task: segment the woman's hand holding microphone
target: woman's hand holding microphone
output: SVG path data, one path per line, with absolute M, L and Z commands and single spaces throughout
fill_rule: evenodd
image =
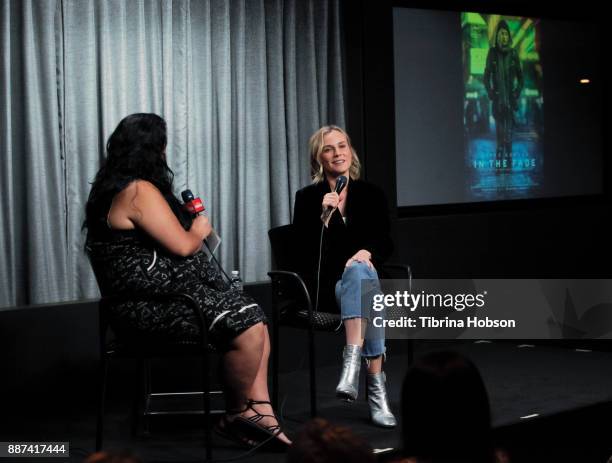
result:
M 212 227 L 207 216 L 201 215 L 197 215 L 193 220 L 192 225 L 189 232 L 195 234 L 201 241 L 205 239 L 209 236 L 212 231 Z

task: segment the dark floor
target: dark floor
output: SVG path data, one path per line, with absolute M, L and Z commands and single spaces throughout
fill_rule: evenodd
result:
M 612 353 L 576 350 L 565 347 L 524 345 L 520 342 L 422 342 L 417 344 L 416 355 L 435 349 L 451 349 L 459 351 L 471 358 L 481 371 L 490 396 L 496 440 L 509 450 L 515 462 L 543 461 L 606 462 L 608 456 L 612 455 L 612 428 L 608 424 L 612 411 Z M 201 416 L 174 417 L 162 416 L 151 418 L 149 435 L 132 438 L 130 431 L 129 398 L 120 385 L 110 395 L 106 417 L 105 448 L 131 448 L 146 462 L 194 462 L 203 460 Z M 95 430 L 94 406 L 85 406 L 75 410 L 16 413 L 4 417 L 5 424 L 10 422 L 10 427 L 2 441 L 70 441 L 71 461 L 79 462 L 93 449 Z M 396 449 L 399 444 L 399 429 L 387 430 L 374 427 L 369 423 L 367 405 L 363 398 L 352 404 L 338 403 L 333 394 L 339 372 L 339 365 L 318 368 L 318 385 L 319 415 L 335 423 L 349 426 L 358 434 L 366 438 L 376 450 Z M 304 369 L 281 375 L 281 413 L 287 433 L 294 434 L 309 417 L 308 377 Z M 390 354 L 385 367 L 388 374 L 388 387 L 393 408 L 398 411 L 402 379 L 408 367 L 407 356 Z M 216 436 L 214 440 L 214 459 L 219 460 L 237 458 L 244 451 Z M 253 462 L 284 462 L 284 455 L 259 452 L 241 460 Z

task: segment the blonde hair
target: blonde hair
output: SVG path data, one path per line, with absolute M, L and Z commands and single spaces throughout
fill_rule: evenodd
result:
M 360 176 L 361 165 L 356 152 L 352 146 L 349 135 L 341 128 L 334 125 L 326 125 L 317 130 L 310 138 L 309 143 L 311 170 L 311 176 L 314 183 L 318 183 L 324 180 L 325 176 L 324 177 L 323 167 L 320 161 L 320 156 L 323 150 L 324 144 L 324 136 L 334 131 L 338 131 L 345 136 L 352 154 L 352 161 L 349 170 L 349 175 L 352 180 L 357 180 Z

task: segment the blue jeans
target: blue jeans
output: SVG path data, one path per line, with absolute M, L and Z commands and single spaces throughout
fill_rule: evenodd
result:
M 342 320 L 357 318 L 368 318 L 369 320 L 362 350 L 362 357 L 371 358 L 377 357 L 385 353 L 385 337 L 384 328 L 376 328 L 371 323 L 370 309 L 366 307 L 362 312 L 361 293 L 361 280 L 365 279 L 372 280 L 376 280 L 375 285 L 374 292 L 380 292 L 380 286 L 376 270 L 369 268 L 367 264 L 360 262 L 354 262 L 350 266 L 345 268 L 341 279 L 336 283 L 335 290 L 335 294 L 337 302 L 340 307 Z M 375 315 L 378 316 L 383 316 L 383 311 Z

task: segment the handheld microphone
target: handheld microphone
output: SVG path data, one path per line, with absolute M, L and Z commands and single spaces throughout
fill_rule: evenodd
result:
M 342 175 L 337 178 L 335 187 L 334 192 L 340 195 L 347 183 L 347 179 L 346 176 Z M 328 206 L 324 212 L 323 213 L 322 218 L 325 222 L 334 209 Z
M 335 189 L 336 194 L 340 194 L 346 185 L 347 184 L 347 180 L 346 176 L 342 175 L 337 178 Z
M 200 198 L 195 198 L 191 190 L 187 189 L 181 193 L 181 195 L 184 205 L 188 212 L 195 216 L 199 215 L 199 214 L 205 210 L 203 203 Z
M 219 269 L 226 278 L 228 282 L 232 281 L 214 255 L 214 253 L 222 240 L 213 228 L 210 233 L 203 241 L 207 251 L 208 259 L 214 261 Z M 185 209 L 195 217 L 205 210 L 205 208 L 201 199 L 194 196 L 191 190 L 187 189 L 182 192 L 181 195 Z

